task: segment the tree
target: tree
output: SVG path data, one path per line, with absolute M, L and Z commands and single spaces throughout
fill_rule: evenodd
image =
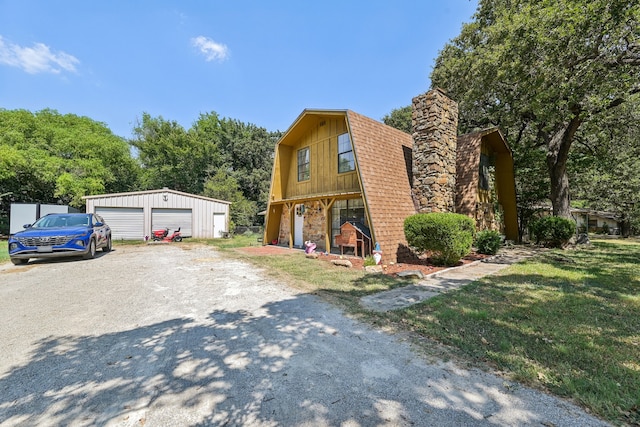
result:
M 136 185 L 139 171 L 138 165 L 131 156 L 128 143 L 123 139 L 115 135 L 102 123 L 71 114 L 60 115 L 57 111 L 47 109 L 34 113 L 24 110 L 0 110 L 0 193 L 12 193 L 0 201 L 0 217 L 7 214 L 11 202 L 63 203 L 78 208 L 84 207 L 82 196 L 107 192 L 128 191 Z
M 550 187 L 549 192 L 554 215 L 569 217 L 570 197 L 567 166 L 572 146 L 584 124 L 619 106 L 640 90 L 639 80 L 640 50 L 640 9 L 638 0 L 481 0 L 473 22 L 464 25 L 461 34 L 445 46 L 438 56 L 431 78 L 433 87 L 441 87 L 459 102 L 461 128 L 464 132 L 489 126 L 500 125 L 514 149 L 539 147 L 544 149 Z
M 246 225 L 246 218 L 254 219 L 257 208 L 265 209 L 273 160 L 273 149 L 279 133 L 270 132 L 257 126 L 226 118 L 220 119 L 214 111 L 199 116 L 190 129 L 186 130 L 175 121 L 167 121 L 161 117 L 155 118 L 144 112 L 141 123 L 133 130 L 137 138 L 131 143 L 137 148 L 143 171 L 143 187 L 150 188 L 167 187 L 196 194 L 216 194 L 214 197 L 235 202 L 232 208 L 236 213 L 242 210 L 244 219 L 236 218 L 236 225 Z M 237 188 L 243 199 L 232 199 L 238 196 L 233 192 L 225 199 L 223 188 Z M 221 187 L 214 184 L 215 179 L 221 179 Z
M 577 150 L 569 169 L 577 190 L 576 195 L 594 209 L 614 211 L 622 223 L 622 234 L 627 237 L 633 229 L 640 232 L 640 95 L 619 107 L 624 114 L 615 114 L 611 111 L 585 124 L 584 136 L 577 139 Z
M 412 106 L 407 106 L 396 109 L 393 109 L 390 114 L 384 116 L 382 120 L 386 125 L 391 126 L 404 132 L 412 135 Z
M 208 172 L 218 162 L 218 155 L 216 126 L 217 116 L 213 115 L 200 118 L 200 124 L 188 132 L 175 121 L 169 121 L 160 117 L 154 118 L 147 113 L 143 113 L 142 120 L 134 129 L 135 138 L 131 143 L 137 150 L 143 168 L 142 185 L 146 189 L 167 187 L 180 191 L 196 194 L 202 193 Z
M 222 166 L 235 178 L 242 193 L 246 199 L 254 201 L 260 209 L 265 209 L 268 195 L 273 162 L 275 142 L 281 135 L 277 132 L 269 132 L 265 129 L 252 124 L 243 123 L 233 119 L 222 119 L 221 124 L 220 148 L 222 155 Z
M 256 203 L 246 198 L 240 189 L 238 183 L 234 177 L 223 169 L 219 169 L 217 173 L 206 181 L 203 194 L 207 197 L 233 202 L 230 207 L 231 225 L 231 230 L 236 226 L 252 226 L 257 212 Z

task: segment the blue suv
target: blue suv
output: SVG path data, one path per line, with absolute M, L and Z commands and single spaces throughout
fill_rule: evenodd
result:
M 57 213 L 44 216 L 31 225 L 24 225 L 25 230 L 18 232 L 11 236 L 8 242 L 9 255 L 12 263 L 16 265 L 27 264 L 30 258 L 48 258 L 70 256 L 81 256 L 86 259 L 90 259 L 95 256 L 97 249 L 101 249 L 105 252 L 111 251 L 112 247 L 111 229 L 100 216 L 93 214 L 61 214 Z

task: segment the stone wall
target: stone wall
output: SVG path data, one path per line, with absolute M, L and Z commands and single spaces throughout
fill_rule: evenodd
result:
M 456 153 L 457 139 L 458 108 L 457 103 L 448 98 L 441 89 L 434 89 L 413 99 L 412 125 L 414 142 L 412 158 L 412 171 L 413 175 L 412 192 L 417 211 L 421 213 L 432 212 L 455 212 Z
M 281 218 L 280 223 L 279 240 L 279 244 L 287 246 L 289 245 L 289 239 L 291 224 L 291 210 L 284 206 L 283 205 Z
M 304 241 L 310 240 L 315 243 L 318 251 L 325 251 L 326 249 L 325 237 L 326 223 L 326 212 L 321 209 L 321 204 L 318 201 L 314 202 L 309 202 L 305 203 L 306 207 L 304 225 Z
M 303 229 L 303 241 L 309 240 L 316 243 L 318 251 L 326 251 L 325 242 L 326 218 L 327 212 L 321 209 L 321 203 L 317 201 L 315 202 L 306 202 L 305 207 Z M 279 241 L 279 245 L 289 246 L 289 235 L 292 225 L 291 221 L 292 211 L 283 206 L 282 214 L 280 222 Z

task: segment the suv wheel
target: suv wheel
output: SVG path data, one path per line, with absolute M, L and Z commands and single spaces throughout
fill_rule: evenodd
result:
M 96 244 L 95 239 L 92 238 L 89 243 L 89 247 L 87 253 L 82 257 L 85 259 L 91 259 L 95 257 L 96 253 Z
M 107 242 L 106 244 L 102 249 L 103 252 L 110 252 L 112 249 L 112 237 L 109 235 L 107 238 Z

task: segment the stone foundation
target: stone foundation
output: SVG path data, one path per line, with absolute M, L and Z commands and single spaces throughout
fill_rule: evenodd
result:
M 320 209 L 321 207 L 320 202 L 306 202 L 305 206 L 303 230 L 303 241 L 311 241 L 316 243 L 316 251 L 326 251 L 325 236 L 325 232 L 327 225 L 326 212 Z M 279 244 L 289 246 L 289 234 L 290 236 L 292 210 L 287 209 L 284 205 L 280 221 Z
M 304 217 L 304 241 L 309 240 L 317 244 L 316 251 L 326 251 L 325 235 L 327 226 L 327 222 L 326 218 L 327 212 L 321 209 L 321 204 L 317 201 L 315 202 L 308 202 L 304 204 L 307 206 Z
M 289 244 L 289 239 L 291 224 L 291 210 L 284 206 L 283 205 L 282 212 L 280 223 L 279 239 L 278 244 L 288 246 Z

